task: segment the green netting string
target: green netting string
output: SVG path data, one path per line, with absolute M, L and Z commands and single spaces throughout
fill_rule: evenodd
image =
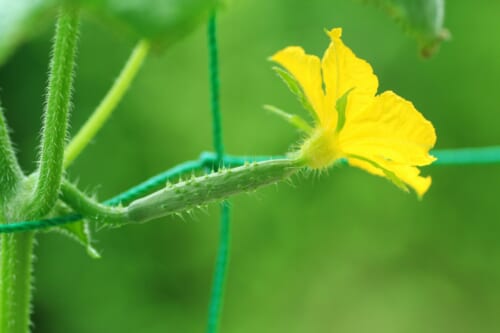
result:
M 223 298 L 228 265 L 230 238 L 230 227 L 231 223 L 230 214 L 230 202 L 226 200 L 220 204 L 220 223 L 219 240 L 210 300 L 208 314 L 207 329 L 207 333 L 216 333 L 219 326 L 222 308 Z M 220 107 L 219 88 L 220 81 L 218 63 L 218 57 L 216 27 L 216 15 L 214 11 L 208 22 L 207 30 L 208 46 L 209 70 L 210 92 L 210 104 L 212 116 L 213 144 L 215 150 L 216 168 L 223 166 L 224 158 L 224 150 L 222 136 L 222 127 Z
M 490 164 L 500 163 L 500 146 L 490 146 L 488 147 L 462 148 L 456 149 L 444 149 L 432 151 L 430 153 L 438 159 L 431 165 L 467 165 Z

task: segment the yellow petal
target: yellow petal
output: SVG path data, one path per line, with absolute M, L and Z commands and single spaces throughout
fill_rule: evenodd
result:
M 377 92 L 378 84 L 378 79 L 373 73 L 372 67 L 364 60 L 357 57 L 343 42 L 341 38 L 342 28 L 335 28 L 328 32 L 331 42 L 322 59 L 322 73 L 326 91 L 325 110 L 333 110 L 338 99 L 351 88 L 355 88 L 349 95 L 346 111 L 346 118 L 351 113 L 355 113 L 365 108 L 371 101 Z
M 386 161 L 380 159 L 373 162 L 377 164 L 390 172 L 404 183 L 414 189 L 420 199 L 427 191 L 432 183 L 431 177 L 424 177 L 420 176 L 420 171 L 417 167 L 411 166 L 399 165 L 395 163 Z M 388 178 L 382 169 L 375 167 L 372 163 L 354 158 L 349 158 L 348 161 L 350 165 L 360 168 L 372 174 Z
M 297 81 L 301 86 L 304 93 L 309 102 L 321 120 L 323 113 L 323 103 L 324 97 L 322 87 L 321 67 L 319 58 L 317 56 L 305 54 L 304 50 L 300 47 L 292 46 L 279 51 L 270 58 L 285 68 Z
M 372 103 L 362 111 L 347 115 L 343 130 L 339 134 L 339 147 L 345 155 L 358 155 L 370 160 L 381 160 L 388 161 L 403 165 L 414 166 L 428 165 L 436 159 L 429 154 L 429 150 L 434 146 L 436 139 L 435 131 L 431 123 L 420 114 L 411 103 L 400 97 L 391 91 L 387 91 L 373 99 Z

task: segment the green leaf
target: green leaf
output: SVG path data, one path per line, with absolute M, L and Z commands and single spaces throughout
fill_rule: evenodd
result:
M 91 242 L 91 238 L 90 229 L 87 221 L 81 221 L 77 222 L 60 226 L 50 229 L 51 230 L 58 232 L 66 236 L 80 244 L 84 246 L 89 256 L 95 259 L 97 259 L 101 257 L 99 252 L 92 246 Z
M 218 0 L 70 0 L 75 3 L 81 5 L 83 9 L 110 22 L 122 30 L 139 38 L 147 39 L 153 42 L 169 45 L 185 35 L 198 25 L 206 21 L 210 12 L 215 8 Z
M 100 254 L 92 245 L 92 239 L 88 221 L 82 220 L 76 222 L 55 227 L 48 229 L 48 231 L 55 231 L 61 234 L 66 236 L 75 241 L 81 245 L 84 246 L 89 256 L 93 258 L 100 258 Z M 62 202 L 58 202 L 56 206 L 51 215 L 54 216 L 63 216 L 71 213 L 73 211 Z
M 13 51 L 25 38 L 34 34 L 39 31 L 41 26 L 55 16 L 54 6 L 60 0 L 0 0 L 0 63 L 1 65 Z
M 445 0 L 365 0 L 365 2 L 372 3 L 382 8 L 396 21 L 400 24 L 407 33 L 417 40 L 421 53 L 423 57 L 431 57 L 436 51 L 441 43 L 449 38 L 449 34 L 448 30 L 444 28 Z
M 307 98 L 304 93 L 302 88 L 293 76 L 285 70 L 279 67 L 273 67 L 273 69 L 282 80 L 288 88 L 297 98 L 301 104 L 304 108 L 306 110 L 310 113 L 314 120 L 318 121 L 317 116 Z
M 2 64 L 6 59 L 21 42 L 35 34 L 45 25 L 53 21 L 57 12 L 57 7 L 63 3 L 68 3 L 81 8 L 86 12 L 101 19 L 135 39 L 147 39 L 157 45 L 169 45 L 186 35 L 198 25 L 205 22 L 210 12 L 215 9 L 219 0 L 0 0 L 0 64 Z

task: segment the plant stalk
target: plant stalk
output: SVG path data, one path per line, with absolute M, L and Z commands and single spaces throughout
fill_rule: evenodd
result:
M 34 232 L 27 232 L 16 234 L 1 234 L 0 255 L 0 333 L 26 333 L 30 331 L 31 296 L 32 257 L 33 247 Z M 5 214 L 1 222 L 6 223 Z
M 79 155 L 106 122 L 130 86 L 145 59 L 150 47 L 149 41 L 141 40 L 134 49 L 125 66 L 109 91 L 91 116 L 70 142 L 66 148 L 64 158 L 64 168 L 67 168 Z
M 1 107 L 0 108 L 0 202 L 5 202 L 17 186 L 23 175 L 15 155 L 10 139 L 6 122 Z
M 61 198 L 66 204 L 87 219 L 105 223 L 113 223 L 115 224 L 128 222 L 128 218 L 126 213 L 126 209 L 122 207 L 114 207 L 101 204 L 89 197 L 75 186 L 67 181 L 63 181 L 61 188 Z
M 44 217 L 53 207 L 57 199 L 62 177 L 64 152 L 69 115 L 75 57 L 79 23 L 79 15 L 75 9 L 62 6 L 57 24 L 52 59 L 51 58 L 46 108 L 44 114 L 44 120 L 37 180 L 32 199 L 27 212 L 30 218 Z
M 29 321 L 31 290 L 30 282 L 32 261 L 33 231 L 22 235 L 4 234 L 0 235 L 0 333 L 8 333 L 27 332 L 29 325 Z M 20 182 L 24 178 L 16 157 L 10 139 L 6 122 L 2 111 L 0 108 L 0 224 L 5 224 L 8 220 L 6 208 Z M 29 277 L 23 280 L 25 276 Z
M 40 157 L 35 188 L 32 194 L 24 198 L 19 197 L 14 200 L 0 200 L 0 223 L 16 220 L 42 218 L 52 209 L 56 202 L 62 177 L 62 166 L 70 103 L 74 62 L 79 21 L 77 12 L 71 8 L 62 7 L 57 23 L 53 53 L 51 61 L 47 101 L 44 119 Z M 34 236 L 34 231 L 16 234 L 5 234 L 1 236 L 0 253 L 0 333 L 30 333 L 30 321 L 32 290 L 32 264 Z M 3 152 L 4 159 L 9 161 L 11 174 L 17 173 L 13 158 Z M 15 183 L 16 187 L 22 179 L 22 174 Z

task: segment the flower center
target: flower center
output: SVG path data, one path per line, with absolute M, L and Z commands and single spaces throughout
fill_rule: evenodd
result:
M 333 164 L 337 159 L 343 157 L 338 145 L 338 138 L 334 131 L 330 130 L 328 131 L 322 128 L 317 128 L 314 132 L 301 146 L 299 153 L 299 158 L 304 160 L 304 161 L 310 168 L 317 169 L 321 169 L 326 168 Z

